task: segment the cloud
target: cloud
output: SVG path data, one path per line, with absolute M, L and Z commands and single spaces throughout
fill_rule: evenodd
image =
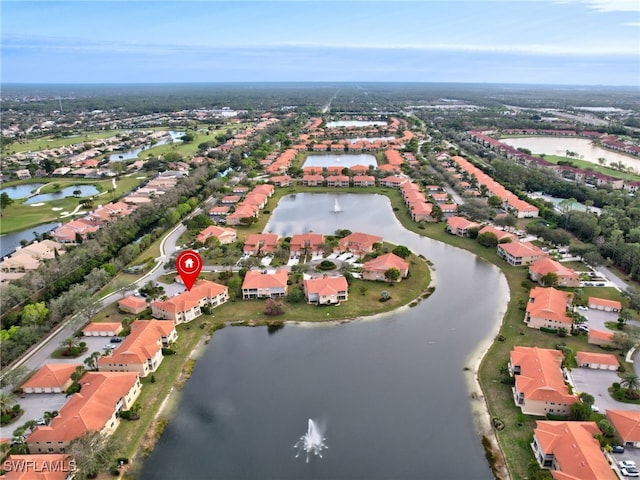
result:
M 584 4 L 590 8 L 602 13 L 615 12 L 640 12 L 640 2 L 637 0 L 556 0 L 555 3 L 577 3 Z

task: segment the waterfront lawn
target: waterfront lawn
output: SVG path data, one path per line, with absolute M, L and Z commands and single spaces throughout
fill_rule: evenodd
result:
M 540 155 L 534 155 L 543 158 L 547 161 L 556 164 L 560 161 L 569 161 L 576 167 L 593 171 L 617 178 L 630 181 L 636 181 L 640 180 L 640 176 L 635 174 L 620 171 L 609 167 L 583 160 L 573 158 L 551 155 L 544 155 L 544 157 Z
M 179 337 L 173 348 L 176 352 L 176 355 L 165 356 L 157 371 L 141 379 L 143 387 L 137 400 L 142 406 L 139 420 L 133 421 L 121 420 L 112 437 L 116 445 L 121 446 L 122 454 L 131 459 L 138 450 L 143 448 L 143 438 L 150 429 L 152 423 L 161 406 L 178 380 L 183 369 L 192 351 L 202 337 L 208 332 L 200 327 L 205 320 L 203 316 L 187 324 L 181 324 L 176 327 Z M 152 375 L 156 381 L 151 381 Z

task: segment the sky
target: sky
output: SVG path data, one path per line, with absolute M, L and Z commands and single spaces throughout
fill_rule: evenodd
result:
M 62 2 L 57 1 L 1 0 L 0 5 L 0 83 L 147 83 L 325 81 L 507 83 L 530 84 L 640 86 L 640 0 L 563 0 L 433 1 L 429 0 L 329 1 L 225 1 L 207 0 L 193 1 L 81 0 Z

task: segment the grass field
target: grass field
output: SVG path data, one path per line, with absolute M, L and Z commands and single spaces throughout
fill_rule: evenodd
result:
M 72 196 L 56 200 L 44 202 L 44 205 L 24 204 L 25 199 L 15 200 L 13 204 L 3 209 L 0 233 L 5 234 L 30 228 L 45 223 L 58 221 L 63 222 L 71 220 L 77 216 L 59 217 L 64 212 L 72 212 L 85 197 L 77 197 Z M 49 178 L 24 180 L 3 184 L 4 187 L 21 184 L 38 183 L 46 183 L 39 193 L 50 193 L 56 191 L 56 186 L 63 188 L 76 185 L 94 185 L 101 192 L 94 197 L 93 208 L 95 208 L 100 204 L 106 204 L 131 191 L 153 174 L 145 172 L 124 176 L 117 179 L 115 191 L 111 191 L 113 188 L 112 179 L 99 180 L 91 179 L 57 178 Z M 79 210 L 79 217 L 87 211 Z
M 553 155 L 544 155 L 544 159 L 552 163 L 556 164 L 560 161 L 570 161 L 575 166 L 582 169 L 588 169 L 600 173 L 625 180 L 636 181 L 640 180 L 640 176 L 631 173 L 621 172 L 612 168 L 600 165 L 589 161 L 572 158 Z M 543 157 L 540 155 L 534 155 L 536 156 Z
M 24 152 L 35 152 L 47 149 L 53 149 L 65 146 L 82 143 L 93 140 L 108 138 L 123 132 L 115 131 L 101 131 L 99 132 L 86 132 L 81 135 L 66 137 L 53 138 L 51 136 L 14 143 L 7 146 L 6 151 L 1 152 L 5 155 Z

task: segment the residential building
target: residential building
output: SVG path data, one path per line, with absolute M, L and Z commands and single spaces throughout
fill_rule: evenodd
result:
M 118 335 L 123 329 L 121 322 L 91 322 L 84 327 L 82 332 L 84 336 L 112 337 Z
M 590 328 L 588 334 L 588 342 L 589 344 L 610 346 L 614 345 L 614 332 L 607 330 L 601 330 Z
M 229 244 L 235 242 L 237 239 L 237 233 L 235 229 L 231 228 L 227 228 L 221 227 L 214 225 L 210 225 L 201 231 L 196 238 L 196 241 L 205 244 L 209 238 L 216 238 L 220 244 Z
M 478 229 L 482 226 L 479 223 L 471 221 L 463 217 L 455 216 L 451 216 L 446 219 L 447 226 L 446 229 L 448 233 L 462 237 L 468 237 L 470 229 Z
M 602 310 L 608 312 L 619 312 L 622 308 L 621 302 L 612 300 L 605 299 L 594 297 L 589 297 L 588 302 L 589 308 L 598 310 Z
M 640 448 L 640 411 L 634 410 L 606 410 L 606 415 L 620 437 L 625 447 Z
M 409 270 L 409 263 L 400 257 L 392 253 L 387 253 L 368 261 L 363 264 L 362 278 L 365 280 L 375 280 L 388 281 L 385 277 L 385 273 L 390 269 L 395 268 L 399 270 L 400 276 L 397 281 L 407 277 Z
M 250 255 L 261 255 L 273 253 L 278 246 L 279 236 L 276 234 L 266 233 L 268 234 L 250 234 L 245 241 L 243 248 L 243 253 Z
M 288 175 L 281 175 L 279 176 L 274 176 L 270 178 L 269 177 L 269 182 L 276 186 L 281 187 L 290 186 L 291 184 L 292 178 Z
M 196 318 L 202 314 L 201 307 L 208 306 L 214 308 L 228 300 L 229 296 L 227 287 L 217 283 L 205 280 L 201 280 L 189 290 L 164 301 L 155 301 L 151 303 L 152 313 L 153 317 L 161 319 L 168 319 L 173 320 L 177 323 L 183 323 L 188 322 Z
M 329 175 L 326 179 L 327 186 L 336 187 L 348 187 L 350 183 L 350 178 L 346 175 Z
M 352 182 L 354 187 L 375 187 L 375 177 L 370 175 L 354 175 L 352 178 Z
M 322 186 L 324 181 L 324 179 L 323 175 L 319 174 L 305 174 L 302 178 L 302 184 L 305 186 Z
M 144 298 L 139 297 L 131 295 L 124 298 L 118 301 L 118 306 L 120 310 L 129 313 L 136 315 L 146 310 L 149 305 Z
M 323 253 L 323 248 L 325 241 L 323 234 L 311 233 L 307 233 L 305 234 L 297 234 L 291 236 L 290 245 L 290 251 L 292 255 L 299 256 L 304 251 L 313 255 L 318 255 Z
M 350 252 L 358 256 L 363 256 L 374 251 L 374 246 L 382 241 L 383 237 L 358 232 L 354 232 L 338 240 L 338 248 L 340 252 Z
M 517 242 L 518 240 L 517 235 L 511 233 L 497 228 L 491 225 L 486 225 L 477 232 L 480 234 L 489 233 L 493 233 L 497 238 L 499 243 L 512 242 Z
M 251 270 L 246 273 L 242 286 L 243 299 L 272 298 L 284 297 L 287 293 L 287 287 L 288 273 L 286 269 L 279 269 L 277 270 Z
M 513 266 L 525 266 L 549 255 L 548 254 L 529 242 L 513 242 L 507 243 L 499 244 L 497 248 L 497 254 Z
M 71 374 L 82 364 L 66 363 L 58 363 L 54 364 L 47 364 L 43 366 L 20 387 L 26 394 L 37 393 L 63 393 L 72 385 Z
M 346 278 L 342 275 L 338 276 L 330 276 L 308 279 L 303 281 L 304 292 L 308 303 L 321 305 L 338 304 L 342 301 L 348 300 L 348 284 Z
M 538 329 L 542 328 L 555 329 L 564 328 L 569 332 L 573 324 L 573 318 L 566 312 L 571 307 L 573 294 L 551 288 L 536 287 L 530 291 L 524 320 L 528 327 Z
M 542 278 L 551 273 L 555 273 L 557 277 L 557 285 L 563 287 L 580 287 L 580 281 L 579 276 L 575 271 L 548 257 L 547 257 L 534 261 L 529 267 L 529 275 L 532 280 L 544 285 Z
M 603 434 L 595 422 L 542 421 L 538 419 L 534 433 L 532 447 L 536 460 L 542 468 L 550 470 L 554 480 L 617 480 L 618 476 L 614 472 L 608 462 L 595 436 Z
M 11 454 L 2 464 L 2 468 L 6 473 L 0 476 L 1 480 L 74 480 L 76 471 L 76 465 L 71 456 L 64 454 Z
M 141 384 L 137 373 L 129 372 L 87 372 L 79 382 L 82 386 L 81 391 L 72 395 L 49 425 L 36 427 L 26 439 L 27 447 L 31 453 L 63 453 L 71 441 L 89 432 L 96 432 L 108 435 L 114 431 L 119 422 L 118 413 L 123 410 L 129 410 L 141 391 Z
M 576 360 L 578 367 L 602 370 L 616 371 L 620 365 L 615 355 L 611 354 L 586 352 L 580 351 L 576 353 Z
M 396 175 L 392 175 L 387 177 L 379 180 L 380 186 L 385 187 L 400 188 L 401 185 L 409 181 L 407 178 Z
M 117 348 L 108 355 L 98 359 L 98 371 L 119 372 L 136 372 L 140 377 L 144 377 L 151 373 L 156 371 L 163 359 L 162 347 L 167 347 L 178 338 L 174 321 L 150 320 L 136 320 L 131 325 L 131 332 Z
M 515 378 L 515 384 L 512 390 L 515 403 L 524 414 L 531 415 L 546 416 L 547 414 L 566 415 L 570 412 L 570 406 L 579 401 L 578 396 L 570 394 L 561 369 L 561 365 L 564 357 L 562 351 L 533 347 L 515 346 L 510 355 L 510 361 L 508 366 L 510 375 Z

